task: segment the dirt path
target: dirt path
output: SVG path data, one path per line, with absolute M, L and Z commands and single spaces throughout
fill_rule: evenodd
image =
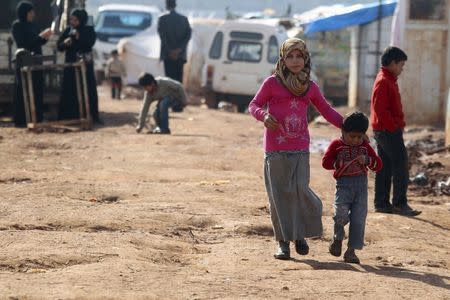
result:
M 388 299 L 450 299 L 450 218 L 448 197 L 411 197 L 411 204 L 424 212 L 416 219 L 372 213 L 373 176 L 370 181 L 370 210 L 367 227 L 366 247 L 360 254 L 362 264 L 358 266 L 343 263 L 341 259 L 330 256 L 327 251 L 331 233 L 334 184 L 331 174 L 320 167 L 321 154 L 313 153 L 311 160 L 311 186 L 324 202 L 324 238 L 310 241 L 311 253 L 305 257 L 295 255 L 292 261 L 275 261 L 271 255 L 275 251 L 262 176 L 263 153 L 260 147 L 262 126 L 246 115 L 213 111 L 197 107 L 188 107 L 184 114 L 172 114 L 171 125 L 173 136 L 157 136 L 134 133 L 134 121 L 141 102 L 135 100 L 107 101 L 101 104 L 107 126 L 88 132 L 35 134 L 12 128 L 0 128 L 1 188 L 0 215 L 0 299 L 79 298 L 154 299 L 229 299 L 242 298 L 337 299 L 341 298 Z M 334 137 L 339 132 L 330 126 L 316 125 L 311 127 L 311 134 L 317 139 Z M 446 154 L 439 157 L 446 169 L 450 168 L 450 156 Z

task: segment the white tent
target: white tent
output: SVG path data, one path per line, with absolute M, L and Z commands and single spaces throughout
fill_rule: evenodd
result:
M 160 40 L 154 25 L 151 28 L 131 37 L 122 39 L 119 41 L 118 48 L 127 71 L 127 75 L 126 82 L 129 84 L 136 84 L 139 76 L 142 72 L 147 72 L 156 76 L 160 75 L 164 75 L 164 70 L 162 62 L 159 61 L 160 45 Z
M 127 84 L 136 84 L 140 73 L 145 72 L 151 73 L 155 76 L 164 76 L 164 70 L 163 63 L 159 61 L 160 51 L 160 39 L 156 30 L 156 26 L 134 36 L 120 40 L 118 48 L 127 71 Z M 185 67 L 183 80 L 187 88 L 195 90 L 200 87 L 202 68 L 211 42 L 216 29 L 224 21 L 215 19 L 194 19 L 190 21 L 192 29 L 192 36 L 188 48 L 188 61 Z

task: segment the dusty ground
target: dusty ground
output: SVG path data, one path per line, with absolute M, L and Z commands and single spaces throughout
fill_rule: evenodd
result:
M 185 113 L 171 115 L 172 136 L 137 135 L 134 131 L 135 118 L 141 103 L 135 100 L 111 101 L 102 93 L 101 107 L 106 125 L 87 132 L 47 133 L 36 134 L 13 128 L 0 128 L 1 188 L 0 215 L 0 299 L 78 298 L 153 299 L 229 299 L 242 298 L 337 299 L 341 298 L 388 299 L 450 299 L 450 209 L 448 196 L 410 196 L 411 205 L 423 211 L 418 218 L 410 218 L 372 213 L 373 176 L 370 181 L 370 210 L 367 223 L 366 246 L 360 253 L 361 265 L 349 265 L 327 253 L 331 233 L 334 184 L 331 174 L 320 167 L 321 153 L 311 154 L 312 187 L 324 202 L 324 235 L 322 239 L 310 240 L 311 254 L 303 258 L 294 253 L 292 261 L 277 261 L 271 256 L 275 250 L 262 176 L 261 125 L 247 115 L 208 110 L 200 107 L 188 107 Z M 312 125 L 311 130 L 313 138 L 327 140 L 339 134 L 334 128 L 323 125 Z M 427 157 L 429 161 L 440 161 L 447 172 L 450 168 L 450 156 L 444 152 Z M 421 132 L 408 134 L 407 139 L 420 137 Z M 442 132 L 434 132 L 434 136 L 442 136 Z

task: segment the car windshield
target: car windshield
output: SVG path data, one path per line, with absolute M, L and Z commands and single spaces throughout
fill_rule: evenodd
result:
M 140 31 L 145 29 L 151 26 L 152 21 L 152 17 L 150 13 L 137 12 L 127 11 L 104 11 L 99 14 L 96 25 L 96 31 L 101 31 L 105 29 L 122 29 Z

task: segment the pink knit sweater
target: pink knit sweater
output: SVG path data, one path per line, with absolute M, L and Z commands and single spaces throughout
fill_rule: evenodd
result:
M 266 111 L 276 118 L 280 124 L 279 128 L 274 130 L 264 129 L 264 140 L 263 147 L 266 152 L 284 151 L 309 150 L 310 138 L 308 129 L 307 114 L 308 104 L 311 102 L 326 120 L 341 129 L 343 119 L 341 115 L 332 108 L 325 99 L 316 83 L 311 81 L 310 87 L 307 93 L 302 96 L 296 96 L 293 94 L 278 81 L 273 74 L 265 80 L 253 99 L 249 105 L 249 111 L 258 121 L 263 121 Z

